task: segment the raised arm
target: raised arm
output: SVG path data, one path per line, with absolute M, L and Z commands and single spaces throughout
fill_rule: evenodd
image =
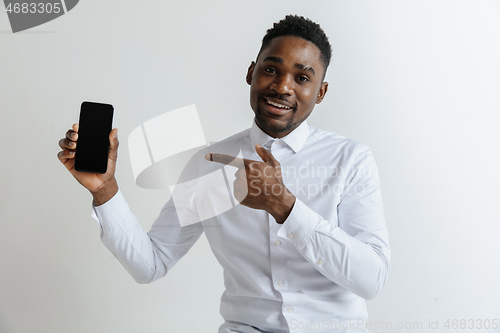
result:
M 78 137 L 78 124 L 74 124 L 72 129 L 68 130 L 64 138 L 58 142 L 62 150 L 58 154 L 58 158 L 79 183 L 92 193 L 94 200 L 93 206 L 94 212 L 94 217 L 98 220 L 101 227 L 101 239 L 103 243 L 113 254 L 138 283 L 150 283 L 165 275 L 172 267 L 192 246 L 200 236 L 203 229 L 199 223 L 191 226 L 181 227 L 172 200 L 165 205 L 149 233 L 144 230 L 130 209 L 123 195 L 119 189 L 115 176 L 118 145 L 117 129 L 113 129 L 109 134 L 110 145 L 107 172 L 102 174 L 79 172 L 74 169 L 74 160 Z

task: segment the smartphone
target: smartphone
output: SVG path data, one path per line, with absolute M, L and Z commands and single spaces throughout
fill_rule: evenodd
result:
M 110 142 L 109 141 L 109 135 L 112 129 L 113 110 L 113 105 L 86 101 L 81 104 L 77 145 L 75 153 L 75 162 L 74 167 L 76 171 L 104 174 L 107 170 L 108 158 Z

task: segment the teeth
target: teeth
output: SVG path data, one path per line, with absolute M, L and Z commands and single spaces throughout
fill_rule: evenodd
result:
M 266 100 L 268 104 L 269 104 L 276 107 L 284 109 L 290 109 L 290 107 L 280 104 L 267 100 Z

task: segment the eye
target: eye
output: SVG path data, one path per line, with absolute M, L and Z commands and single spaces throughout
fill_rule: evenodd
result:
M 275 74 L 277 73 L 275 69 L 273 68 L 268 67 L 264 68 L 264 71 L 268 73 Z
M 300 76 L 299 75 L 298 80 L 304 83 L 309 81 L 309 78 L 306 76 Z

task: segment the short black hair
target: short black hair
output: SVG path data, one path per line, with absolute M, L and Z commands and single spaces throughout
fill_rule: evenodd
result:
M 328 38 L 320 26 L 320 25 L 302 16 L 294 15 L 288 15 L 278 23 L 274 23 L 272 28 L 268 29 L 266 34 L 263 38 L 261 48 L 258 53 L 257 58 L 260 54 L 270 43 L 274 38 L 282 36 L 294 36 L 299 37 L 315 44 L 319 49 L 321 53 L 320 59 L 324 66 L 326 76 L 326 71 L 330 63 L 332 51 Z

